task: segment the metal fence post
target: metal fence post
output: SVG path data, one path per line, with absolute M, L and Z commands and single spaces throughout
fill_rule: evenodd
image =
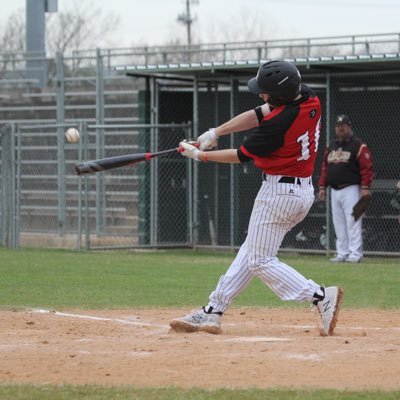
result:
M 65 121 L 64 72 L 63 57 L 61 53 L 57 51 L 56 58 L 56 96 L 57 106 L 56 110 L 57 116 L 57 137 L 58 181 L 58 213 L 59 235 L 64 237 L 65 233 L 66 209 L 66 190 L 65 167 L 64 144 L 64 129 L 63 125 Z
M 8 247 L 15 248 L 15 228 L 16 194 L 16 189 L 15 180 L 16 176 L 15 143 L 15 124 L 11 124 L 10 141 L 9 145 L 10 153 L 10 164 L 8 181 L 9 188 L 9 192 L 8 196 L 9 200 L 9 243 Z
M 19 249 L 20 237 L 20 225 L 21 221 L 20 216 L 20 208 L 21 186 L 21 135 L 20 130 L 18 125 L 13 124 L 12 129 L 15 133 L 14 132 L 14 137 L 16 136 L 17 143 L 16 144 L 16 155 L 15 166 L 16 170 L 15 183 L 15 199 L 14 222 L 15 225 L 14 230 L 14 247 Z
M 149 220 L 150 226 L 150 245 L 154 246 L 156 244 L 157 228 L 155 221 L 156 220 L 155 201 L 156 194 L 155 193 L 156 190 L 155 185 L 155 178 L 156 172 L 154 163 L 150 163 L 150 216 Z M 151 110 L 150 121 L 152 125 L 157 123 L 156 106 L 157 102 L 156 98 L 157 86 L 156 78 L 151 78 L 150 91 L 150 106 Z M 150 130 L 150 152 L 154 152 L 155 146 L 155 129 L 153 126 Z
M 79 174 L 78 179 L 78 207 L 77 236 L 77 249 L 80 253 L 82 250 L 82 178 Z M 78 154 L 78 162 L 82 163 L 83 141 L 87 139 L 83 137 L 84 134 L 83 129 L 83 125 L 81 122 L 79 125 L 79 131 L 81 134 L 81 140 L 79 141 Z
M 330 115 L 331 105 L 330 101 L 331 97 L 331 86 L 330 75 L 328 71 L 326 77 L 326 145 L 329 146 L 330 136 L 330 125 L 331 117 Z M 326 192 L 325 198 L 326 210 L 326 219 L 325 217 L 326 223 L 326 254 L 329 255 L 330 251 L 331 226 L 330 209 L 330 187 Z
M 6 229 L 6 207 L 5 184 L 5 167 L 4 162 L 6 151 L 5 146 L 6 136 L 6 132 L 7 126 L 3 125 L 0 130 L 0 159 L 2 160 L 2 164 L 0 170 L 0 245 L 3 246 L 5 245 Z
M 153 218 L 154 226 L 154 244 L 158 246 L 159 242 L 159 223 L 160 219 L 159 212 L 159 200 L 160 196 L 159 179 L 159 160 L 160 159 L 156 158 L 153 163 L 154 167 L 154 174 L 153 178 L 154 190 L 154 220 Z M 154 112 L 154 120 L 157 125 L 159 122 L 159 101 L 160 103 L 159 94 L 160 88 L 157 80 L 155 80 L 155 95 L 154 99 L 155 103 Z M 152 151 L 155 152 L 159 150 L 159 139 L 160 131 L 158 126 L 151 131 L 154 133 L 152 143 L 153 146 Z
M 96 51 L 96 125 L 104 125 L 104 85 L 103 60 L 99 48 Z M 98 173 L 96 176 L 96 236 L 103 232 L 105 224 L 105 190 L 104 175 Z M 104 128 L 96 128 L 96 158 L 104 158 L 104 149 L 105 145 L 104 132 Z
M 189 190 L 193 190 L 193 215 L 192 219 L 193 239 L 193 245 L 195 248 L 198 244 L 199 238 L 199 227 L 200 223 L 199 216 L 199 209 L 198 205 L 199 200 L 198 179 L 198 163 L 192 163 L 192 185 L 194 186 L 188 188 Z M 197 138 L 199 133 L 199 83 L 197 74 L 195 74 L 193 81 L 193 132 L 194 138 Z
M 15 217 L 15 139 L 14 141 L 15 126 L 11 125 L 1 136 L 2 159 L 1 178 L 1 202 L 0 237 L 4 246 L 14 248 L 15 244 L 14 238 L 15 226 L 14 215 Z
M 235 165 L 230 163 L 230 246 L 233 251 L 235 244 L 235 216 L 236 214 L 234 209 L 235 205 L 235 190 L 236 186 L 235 173 Z M 238 81 L 231 76 L 230 101 L 230 118 L 233 118 L 235 116 L 237 108 L 237 102 L 236 95 L 238 92 Z M 230 135 L 230 148 L 234 148 L 234 135 Z
M 84 176 L 84 201 L 85 217 L 84 215 L 85 221 L 85 247 L 88 252 L 90 249 L 90 234 L 89 205 L 90 207 L 89 198 L 89 192 L 90 188 L 89 183 L 89 176 Z M 89 137 L 87 125 L 86 123 L 82 123 L 82 131 L 83 159 L 88 160 L 88 151 Z

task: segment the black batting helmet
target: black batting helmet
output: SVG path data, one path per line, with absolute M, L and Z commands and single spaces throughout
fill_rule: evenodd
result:
M 251 92 L 257 94 L 268 94 L 271 98 L 267 101 L 272 105 L 278 106 L 292 101 L 300 92 L 301 78 L 300 73 L 295 65 L 285 61 L 277 60 L 267 62 L 260 66 L 256 77 L 249 80 L 248 83 L 248 87 Z

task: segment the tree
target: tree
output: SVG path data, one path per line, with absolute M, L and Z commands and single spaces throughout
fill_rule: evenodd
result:
M 112 46 L 112 38 L 110 38 L 111 33 L 115 30 L 119 23 L 120 17 L 112 12 L 104 16 L 101 9 L 95 7 L 91 4 L 86 2 L 75 2 L 70 9 L 57 13 L 51 13 L 46 16 L 46 38 L 47 54 L 52 57 L 58 51 L 65 54 L 74 50 L 92 49 L 106 45 Z
M 47 57 L 54 57 L 55 53 L 59 51 L 64 54 L 77 50 L 93 48 L 108 44 L 112 46 L 112 41 L 109 36 L 116 28 L 119 23 L 120 17 L 112 12 L 104 16 L 101 9 L 94 7 L 92 3 L 75 1 L 74 3 L 67 3 L 69 8 L 60 12 L 46 14 L 46 53 Z M 25 52 L 25 19 L 24 10 L 20 9 L 11 16 L 0 33 L 0 50 L 2 56 Z

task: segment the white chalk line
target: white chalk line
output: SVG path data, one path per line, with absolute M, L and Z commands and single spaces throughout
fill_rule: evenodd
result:
M 311 354 L 291 353 L 287 353 L 289 354 L 284 354 L 285 357 L 289 359 L 291 359 L 303 361 L 314 361 L 318 362 L 323 361 L 323 359 L 320 354 Z
M 166 325 L 156 324 L 145 322 L 132 321 L 130 320 L 115 318 L 102 317 L 87 315 L 75 314 L 71 313 L 67 313 L 42 309 L 34 309 L 33 312 L 41 314 L 53 314 L 62 317 L 77 318 L 81 319 L 98 321 L 115 322 L 128 325 L 162 328 L 164 329 L 169 327 Z

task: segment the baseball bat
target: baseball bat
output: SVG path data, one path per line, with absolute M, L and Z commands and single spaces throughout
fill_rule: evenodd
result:
M 85 175 L 99 172 L 131 165 L 152 159 L 152 158 L 171 153 L 176 152 L 181 150 L 178 148 L 175 148 L 166 150 L 153 153 L 140 153 L 117 156 L 106 158 L 87 161 L 75 165 L 75 170 L 77 175 Z

